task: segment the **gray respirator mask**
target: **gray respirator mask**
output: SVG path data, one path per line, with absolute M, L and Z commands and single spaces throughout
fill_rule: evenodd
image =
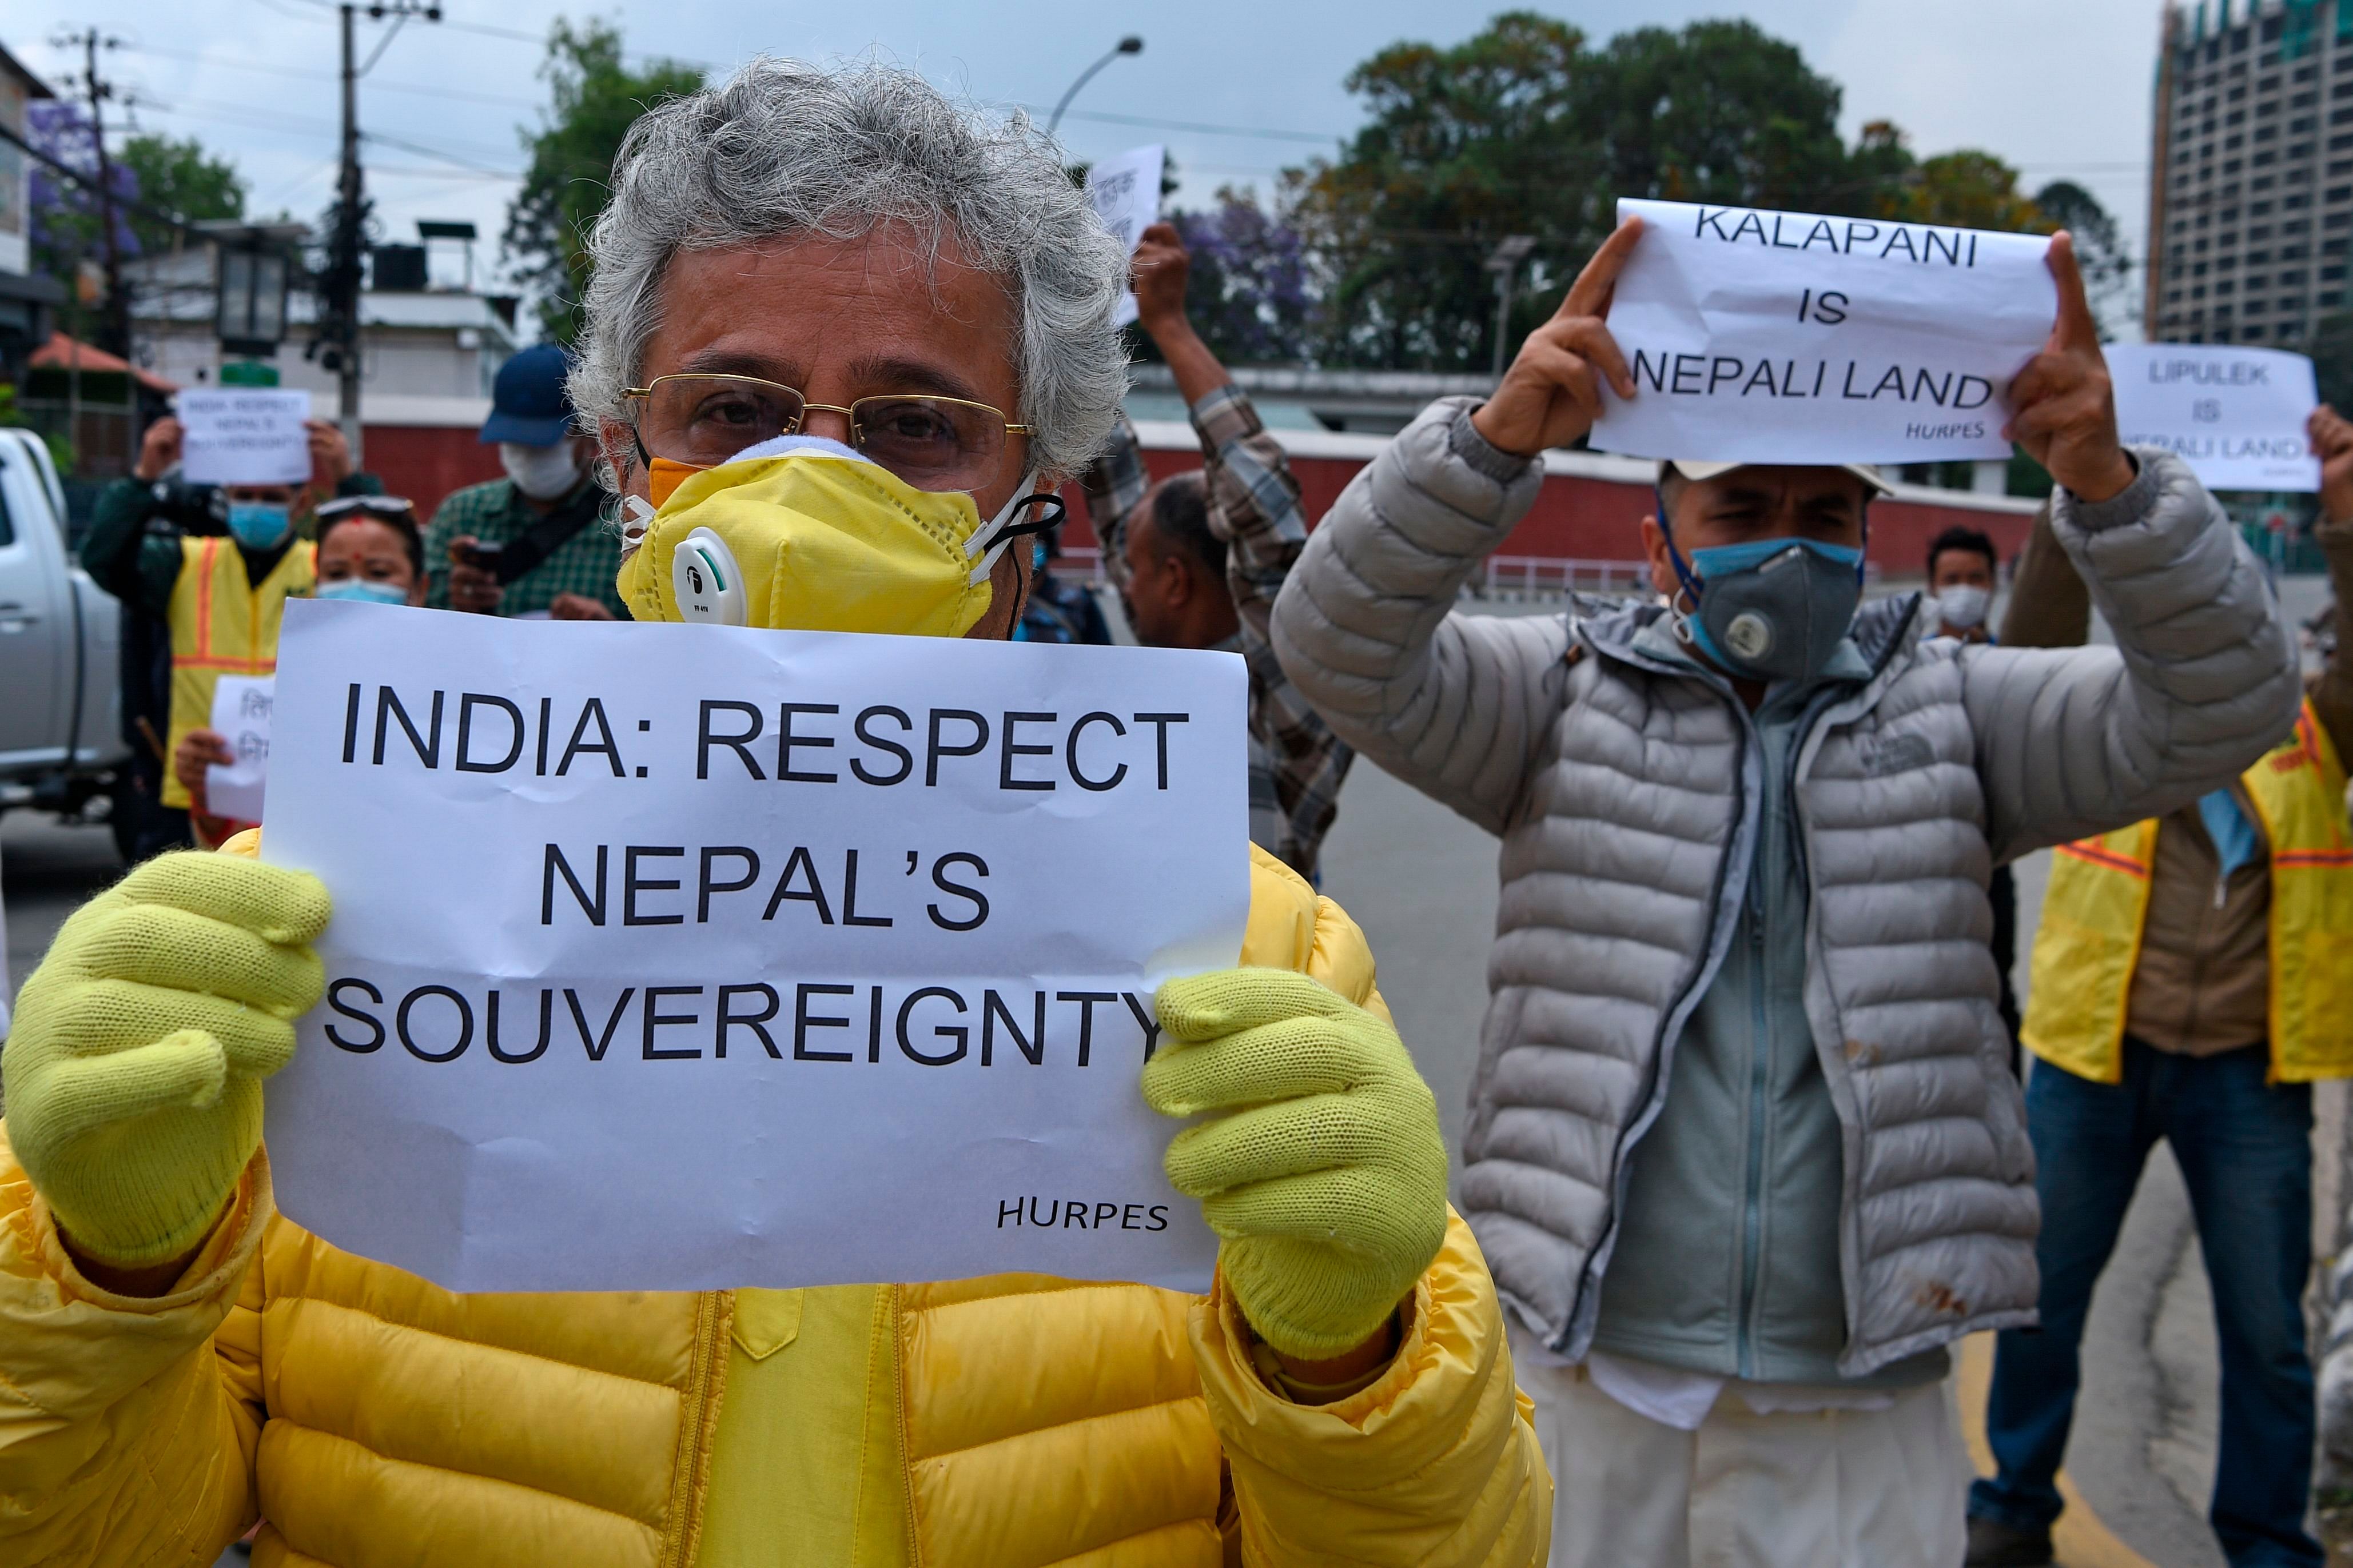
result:
M 1864 553 L 1861 549 L 1786 537 L 1695 550 L 1689 564 L 1668 533 L 1672 562 L 1692 608 L 1683 618 L 1690 639 L 1715 664 L 1735 676 L 1766 681 L 1809 680 L 1820 673 L 1848 633 L 1861 599 Z M 1668 516 L 1662 501 L 1658 515 Z

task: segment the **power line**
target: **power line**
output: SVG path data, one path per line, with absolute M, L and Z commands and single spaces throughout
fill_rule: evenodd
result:
M 1324 133 L 1230 125 L 1100 111 L 1065 110 L 1064 118 L 1152 128 L 1169 129 L 1240 138 L 1291 141 L 1323 145 L 1337 142 L 1353 132 Z M 1041 106 L 1018 102 L 1007 105 L 1031 112 L 1041 112 Z
M 518 184 L 524 178 L 522 174 L 447 168 L 418 168 L 379 164 L 370 164 L 370 174 L 391 177 L 425 178 L 446 181 Z
M 334 80 L 333 72 L 249 61 L 231 60 L 195 52 L 137 45 L 124 45 L 128 52 L 238 71 L 323 83 Z M 492 106 L 529 109 L 542 108 L 542 100 L 427 85 L 382 80 L 369 78 L 371 90 L 385 90 L 457 101 L 476 102 Z
M 502 178 L 522 178 L 521 172 L 493 168 L 429 145 L 379 132 L 364 133 L 363 140 L 449 163 L 459 168 L 482 174 Z

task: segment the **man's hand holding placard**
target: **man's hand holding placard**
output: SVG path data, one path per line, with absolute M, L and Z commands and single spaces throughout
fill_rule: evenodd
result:
M 2306 428 L 2311 449 L 2320 463 L 2320 496 L 2322 521 L 2336 524 L 2353 520 L 2353 425 L 2328 405 L 2322 404 L 2310 414 Z
M 2069 234 L 2062 229 L 2052 237 L 2048 260 L 2059 294 L 2059 313 L 2049 342 L 2014 380 L 2010 392 L 2014 412 L 2006 432 L 2073 494 L 2093 503 L 2112 498 L 2131 484 L 2137 471 L 2119 441 L 2111 382 Z
M 1600 382 L 1604 376 L 1620 397 L 1634 397 L 1634 382 L 1605 321 L 1617 278 L 1642 235 L 1642 219 L 1630 216 L 1605 240 L 1573 284 L 1552 320 L 1528 336 L 1493 396 L 1471 416 L 1473 426 L 1482 437 L 1500 450 L 1528 458 L 1546 448 L 1568 446 L 1589 431 L 1601 411 Z

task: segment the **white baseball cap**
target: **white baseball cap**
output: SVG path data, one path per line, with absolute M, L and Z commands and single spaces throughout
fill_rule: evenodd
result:
M 1661 462 L 1661 479 L 1671 469 L 1692 481 L 1704 481 L 1740 468 L 1757 465 L 1743 462 L 1703 461 L 1667 459 Z M 1857 463 L 1825 465 L 1836 467 L 1852 474 L 1863 481 L 1870 490 L 1882 494 L 1893 493 L 1893 487 L 1873 465 Z

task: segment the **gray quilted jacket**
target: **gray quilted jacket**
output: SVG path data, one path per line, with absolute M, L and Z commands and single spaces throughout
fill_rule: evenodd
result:
M 2144 449 L 2136 483 L 2096 506 L 2059 496 L 2053 521 L 2120 646 L 2029 651 L 1922 639 L 1908 601 L 1860 616 L 1855 632 L 1874 676 L 1820 715 L 1794 748 L 1794 791 L 1810 897 L 1806 1007 L 1841 1131 L 1839 1251 L 1847 1333 L 1839 1370 L 1853 1377 L 1975 1331 L 2030 1322 L 2037 1296 L 2033 1162 L 1997 1007 L 1986 885 L 1991 867 L 2028 851 L 2158 815 L 2234 776 L 2291 729 L 2299 697 L 2295 648 L 2263 574 L 2184 465 Z M 1585 622 L 1451 615 L 1460 588 L 1532 504 L 1541 466 L 1495 450 L 1469 424 L 1469 399 L 1435 404 L 1353 480 L 1313 537 L 1277 604 L 1272 639 L 1285 670 L 1344 739 L 1381 766 L 1502 837 L 1502 897 L 1460 1198 L 1509 1308 L 1556 1352 L 1579 1359 L 1589 1346 L 1632 1148 L 1664 1104 L 1676 1040 L 1733 937 L 1739 894 L 1728 868 L 1753 840 L 1756 758 L 1746 714 L 1721 689 L 1630 647 L 1641 614 Z

